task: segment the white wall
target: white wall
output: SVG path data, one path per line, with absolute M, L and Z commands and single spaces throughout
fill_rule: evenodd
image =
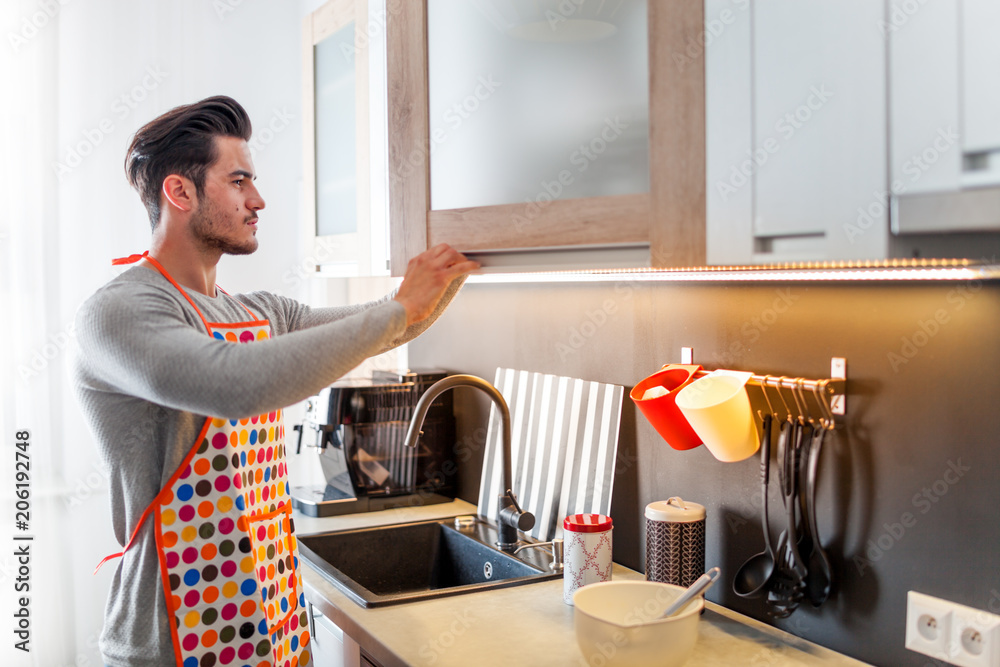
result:
M 254 256 L 221 260 L 218 282 L 230 292 L 261 288 L 304 299 L 308 286 L 294 273 L 305 254 L 300 236 L 301 158 L 301 20 L 315 0 L 5 0 L 0 16 L 3 87 L 3 218 L 0 222 L 0 300 L 6 331 L 0 338 L 2 381 L 3 476 L 0 496 L 5 524 L 11 519 L 12 430 L 28 426 L 33 432 L 35 558 L 32 565 L 32 653 L 14 652 L 9 629 L 0 647 L 0 664 L 83 667 L 103 664 L 96 646 L 113 565 L 91 577 L 95 563 L 118 548 L 110 528 L 106 484 L 95 445 L 66 382 L 66 340 L 73 336 L 71 324 L 78 304 L 113 275 L 109 259 L 146 249 L 150 232 L 144 209 L 123 176 L 124 150 L 137 127 L 170 108 L 216 94 L 230 94 L 247 108 L 255 127 L 257 184 L 267 202 L 258 233 L 260 248 Z M 13 601 L 9 536 L 4 538 L 0 560 L 1 612 L 8 628 Z

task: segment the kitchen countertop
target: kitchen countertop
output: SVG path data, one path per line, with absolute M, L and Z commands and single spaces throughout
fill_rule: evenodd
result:
M 513 587 L 369 609 L 357 605 L 303 561 L 302 575 L 307 599 L 385 667 L 401 665 L 497 665 L 580 666 L 588 664 L 576 643 L 572 607 L 562 602 L 562 580 L 551 580 Z M 769 667 L 855 665 L 864 664 L 708 601 L 699 626 L 699 641 L 687 666 L 726 666 L 736 664 L 765 664 Z M 476 513 L 476 506 L 458 499 L 452 503 L 316 519 L 295 512 L 296 531 L 299 535 L 442 518 Z M 643 580 L 642 574 L 615 563 L 612 579 Z

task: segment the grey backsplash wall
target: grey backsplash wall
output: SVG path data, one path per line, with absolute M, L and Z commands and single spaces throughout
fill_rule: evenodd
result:
M 493 379 L 496 367 L 503 366 L 631 386 L 666 362 L 678 362 L 681 346 L 694 347 L 696 361 L 711 369 L 722 367 L 812 378 L 829 377 L 831 356 L 848 358 L 848 417 L 824 446 L 818 494 L 820 532 L 834 562 L 837 581 L 833 596 L 818 610 L 806 604 L 777 626 L 825 646 L 880 666 L 939 664 L 904 648 L 906 592 L 914 590 L 1000 614 L 1000 409 L 1000 286 L 995 283 L 621 283 L 469 284 L 431 331 L 410 345 L 411 366 L 436 366 Z M 758 456 L 739 463 L 720 464 L 702 447 L 684 453 L 670 449 L 626 397 L 613 501 L 615 561 L 640 571 L 644 569 L 643 508 L 647 503 L 678 495 L 708 508 L 707 566 L 721 565 L 725 578 L 707 595 L 711 600 L 766 621 L 760 601 L 746 601 L 731 593 L 731 578 L 746 558 L 764 548 L 759 517 Z M 459 391 L 455 397 L 459 424 L 460 496 L 471 502 L 477 501 L 481 447 L 489 406 L 472 392 Z M 747 664 L 768 664 L 767 655 L 747 656 Z M 772 517 L 781 504 L 772 486 Z

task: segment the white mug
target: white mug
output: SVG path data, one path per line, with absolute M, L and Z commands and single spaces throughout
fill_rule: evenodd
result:
M 724 462 L 741 461 L 753 455 L 760 446 L 757 432 L 745 386 L 753 373 L 722 370 L 711 373 L 687 385 L 677 393 L 676 404 L 691 426 L 715 458 Z

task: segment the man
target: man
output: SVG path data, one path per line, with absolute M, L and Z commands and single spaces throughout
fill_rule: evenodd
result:
M 458 290 L 465 274 L 479 266 L 444 244 L 411 259 L 399 289 L 386 299 L 354 307 L 315 309 L 265 291 L 231 296 L 216 287 L 216 266 L 222 254 L 248 254 L 257 250 L 256 232 L 265 203 L 255 186 L 248 143 L 252 129 L 245 110 L 229 97 L 214 97 L 172 110 L 138 130 L 127 152 L 126 173 L 149 213 L 153 237 L 148 252 L 115 262 L 136 264 L 88 298 L 77 315 L 78 347 L 73 373 L 77 392 L 110 472 L 111 508 L 115 535 L 124 548 L 109 594 L 100 648 L 110 666 L 250 664 L 308 665 L 311 655 L 291 512 L 281 409 L 320 391 L 366 358 L 414 338 L 432 322 Z

